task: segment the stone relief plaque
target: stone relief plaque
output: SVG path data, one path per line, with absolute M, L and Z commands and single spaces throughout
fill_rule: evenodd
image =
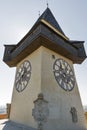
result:
M 72 120 L 74 123 L 78 122 L 78 120 L 77 111 L 75 107 L 71 107 L 71 108 L 70 112 L 72 116 Z
M 32 111 L 32 115 L 37 123 L 38 123 L 38 130 L 42 130 L 43 128 L 43 123 L 47 122 L 47 121 L 49 114 L 48 103 L 49 102 L 45 100 L 43 95 L 41 92 L 38 96 L 38 97 L 34 102 L 34 109 Z

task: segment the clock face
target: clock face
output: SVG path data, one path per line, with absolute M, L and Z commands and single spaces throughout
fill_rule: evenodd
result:
M 16 89 L 18 92 L 22 92 L 26 87 L 30 79 L 31 75 L 31 65 L 29 61 L 27 60 L 23 62 L 19 67 L 16 74 L 15 85 Z
M 74 88 L 75 84 L 75 79 L 73 71 L 68 63 L 62 59 L 58 59 L 54 62 L 53 66 L 53 70 L 55 78 L 60 87 L 64 89 L 66 91 L 70 91 Z

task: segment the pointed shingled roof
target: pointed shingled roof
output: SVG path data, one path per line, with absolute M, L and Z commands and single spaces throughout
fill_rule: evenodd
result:
M 49 8 L 47 8 L 40 17 L 37 21 L 36 23 L 40 21 L 42 19 L 44 19 L 46 21 L 52 26 L 56 29 L 62 34 L 65 35 L 61 28 L 56 20 L 54 16 Z
M 53 15 L 48 7 L 38 19 L 35 23 L 33 27 L 31 29 L 21 40 L 18 44 L 14 45 L 5 45 L 5 50 L 3 60 L 5 63 L 11 67 L 15 66 L 22 60 L 27 56 L 31 54 L 34 51 L 41 46 L 43 46 L 63 56 L 64 56 L 69 59 L 73 61 L 73 63 L 77 63 L 79 64 L 83 62 L 86 58 L 86 55 L 83 43 L 85 42 L 81 41 L 72 41 L 66 37 L 64 33 Z
M 69 40 L 69 38 L 65 35 L 57 21 L 49 8 L 47 7 L 46 9 L 42 14 L 37 20 L 33 26 L 30 30 L 21 40 L 20 42 L 19 40 L 18 47 L 20 45 L 23 40 L 35 30 L 40 23 L 42 23 L 48 27 L 56 33 L 65 40 Z

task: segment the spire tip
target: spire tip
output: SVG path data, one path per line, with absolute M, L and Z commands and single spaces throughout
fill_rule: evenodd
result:
M 47 9 L 49 6 L 49 4 L 47 0 Z

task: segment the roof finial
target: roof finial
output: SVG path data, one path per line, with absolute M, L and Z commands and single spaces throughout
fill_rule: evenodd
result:
M 47 1 L 47 9 L 49 6 L 48 0 Z
M 40 18 L 40 11 L 38 11 L 38 14 Z

